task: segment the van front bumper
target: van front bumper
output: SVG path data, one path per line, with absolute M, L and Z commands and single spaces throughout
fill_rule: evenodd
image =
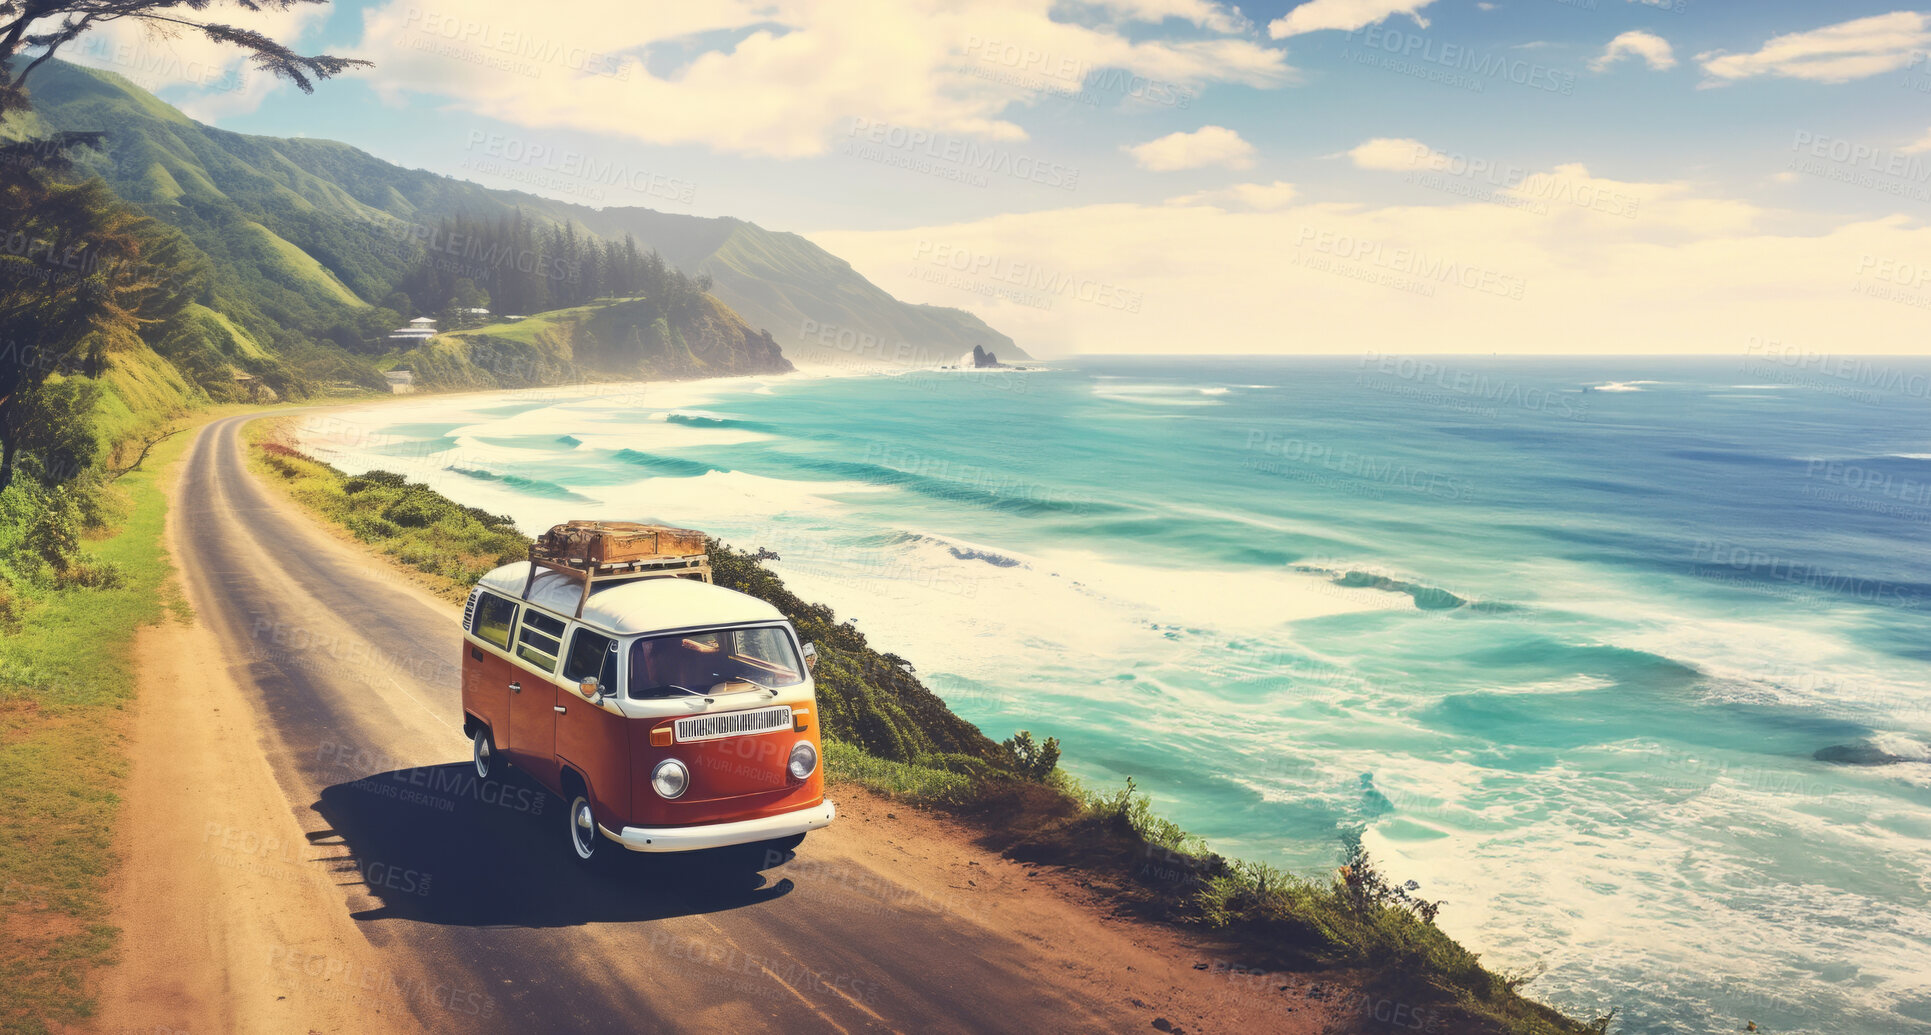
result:
M 833 801 L 825 800 L 821 804 L 798 810 L 736 822 L 660 828 L 625 827 L 617 831 L 598 825 L 604 836 L 634 852 L 673 852 L 690 851 L 744 844 L 796 835 L 827 826 L 835 819 L 836 810 Z

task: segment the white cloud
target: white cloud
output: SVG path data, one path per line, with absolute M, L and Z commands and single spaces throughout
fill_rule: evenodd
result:
M 1345 152 L 1357 168 L 1391 171 L 1409 171 L 1429 167 L 1443 156 L 1422 142 L 1411 138 L 1373 138 Z
M 1753 54 L 1738 54 L 1712 50 L 1696 56 L 1713 83 L 1770 75 L 1829 83 L 1841 83 L 1907 67 L 1914 55 L 1931 48 L 1931 15 L 1908 11 L 1899 11 L 1772 38 Z
M 1220 165 L 1242 170 L 1252 166 L 1255 149 L 1235 131 L 1224 127 L 1209 125 L 1191 133 L 1177 132 L 1126 149 L 1140 167 L 1154 171 L 1173 171 Z
M 412 93 L 443 98 L 454 108 L 527 126 L 606 133 L 665 145 L 695 144 L 726 152 L 786 157 L 824 154 L 850 132 L 854 119 L 922 131 L 1011 141 L 1026 136 L 1007 111 L 1040 102 L 1042 86 L 1076 91 L 1089 71 L 1115 68 L 1194 91 L 1214 82 L 1276 87 L 1294 78 L 1283 52 L 1252 39 L 1215 33 L 1234 24 L 1232 10 L 1205 0 L 1120 0 L 1087 8 L 1102 24 L 1053 20 L 1054 0 L 898 0 L 824 4 L 801 0 L 724 0 L 703 4 L 653 0 L 577 0 L 565 6 L 528 4 L 522 0 L 468 0 L 457 14 L 412 0 L 393 0 L 366 13 L 358 55 L 378 62 L 368 82 L 397 104 Z M 1146 23 L 1169 15 L 1204 26 L 1169 35 Z M 692 54 L 674 69 L 638 57 L 654 53 Z
M 1606 180 L 1579 166 L 1564 165 L 1534 173 L 1509 193 L 1542 203 L 1539 209 L 1445 196 L 1437 203 L 1376 206 L 1301 198 L 1269 211 L 1233 211 L 1210 193 L 1160 204 L 1103 204 L 1003 215 L 953 225 L 809 235 L 887 290 L 910 301 L 968 307 L 1028 347 L 1047 352 L 1172 352 L 1195 347 L 1209 331 L 1215 351 L 1258 353 L 1380 351 L 1742 354 L 1753 335 L 1820 352 L 1915 352 L 1923 340 L 1923 310 L 1850 289 L 1871 258 L 1931 255 L 1931 224 L 1903 215 L 1845 223 L 1752 206 L 1713 186 Z M 921 278 L 905 261 L 925 241 L 1050 271 L 1069 285 L 1050 308 Z M 1103 304 L 1114 286 L 1139 293 L 1132 309 Z M 1597 205 L 1606 193 L 1638 201 L 1631 219 L 1629 205 Z
M 1181 205 L 1209 206 L 1257 211 L 1273 211 L 1288 207 L 1298 196 L 1298 188 L 1286 181 L 1276 181 L 1270 184 L 1250 183 L 1233 185 L 1225 188 L 1198 192 L 1169 199 L 1167 205 Z
M 1354 31 L 1396 15 L 1407 15 L 1425 29 L 1430 23 L 1419 14 L 1420 9 L 1430 5 L 1434 0 L 1310 0 L 1294 8 L 1268 25 L 1270 38 L 1279 39 L 1322 30 Z
M 1912 143 L 1900 148 L 1901 152 L 1907 154 L 1917 154 L 1931 151 L 1931 130 L 1928 130 L 1925 135 Z
M 1622 58 L 1631 57 L 1640 58 L 1653 70 L 1668 70 L 1677 64 L 1670 44 L 1662 37 L 1640 30 L 1631 30 L 1623 33 L 1612 39 L 1600 56 L 1590 62 L 1590 68 L 1600 73 Z

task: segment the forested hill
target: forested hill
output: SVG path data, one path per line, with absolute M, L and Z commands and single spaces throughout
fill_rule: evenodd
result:
M 366 351 L 388 309 L 405 318 L 451 305 L 459 276 L 449 276 L 423 298 L 425 262 L 462 270 L 479 286 L 540 265 L 548 282 L 542 300 L 525 302 L 512 287 L 495 313 L 574 304 L 608 291 L 595 280 L 611 257 L 655 252 L 691 278 L 707 275 L 711 293 L 756 329 L 768 330 L 789 355 L 808 361 L 836 361 L 852 354 L 801 333 L 806 326 L 833 328 L 934 357 L 955 356 L 976 346 L 1024 357 L 1011 340 L 964 311 L 899 302 L 809 241 L 734 219 L 708 219 L 635 208 L 593 209 L 396 166 L 340 142 L 243 135 L 206 127 L 114 74 L 52 61 L 38 72 L 32 91 L 35 119 L 44 131 L 106 131 L 105 148 L 78 154 L 80 170 L 103 177 L 117 194 L 184 232 L 212 261 L 217 308 L 270 352 L 297 352 L 317 342 Z M 459 218 L 524 236 L 505 251 L 470 253 L 450 228 Z

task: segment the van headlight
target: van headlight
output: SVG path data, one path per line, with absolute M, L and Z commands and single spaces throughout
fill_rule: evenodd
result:
M 674 759 L 666 759 L 658 764 L 653 771 L 651 781 L 653 789 L 663 798 L 674 799 L 682 795 L 689 787 L 689 774 L 687 768 L 680 762 Z
M 808 741 L 800 741 L 792 748 L 787 769 L 793 778 L 801 781 L 806 779 L 815 771 L 818 761 L 818 752 Z

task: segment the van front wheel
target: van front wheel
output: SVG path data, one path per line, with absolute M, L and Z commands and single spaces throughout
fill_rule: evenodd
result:
M 566 812 L 570 842 L 576 859 L 586 865 L 591 864 L 598 856 L 603 838 L 597 828 L 590 802 L 586 794 L 578 793 L 572 799 Z

